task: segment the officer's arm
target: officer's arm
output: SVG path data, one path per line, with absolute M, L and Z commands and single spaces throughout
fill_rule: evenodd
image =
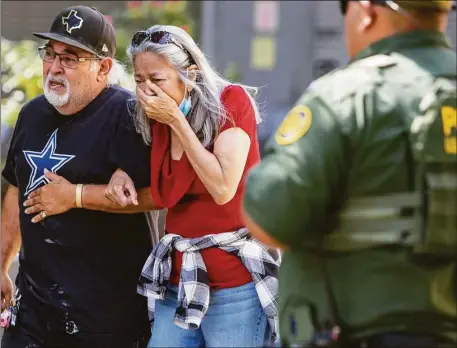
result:
M 247 225 L 253 235 L 261 241 L 272 246 L 295 248 L 306 246 L 315 246 L 328 226 L 329 218 L 338 208 L 343 200 L 347 162 L 345 155 L 345 139 L 331 109 L 317 96 L 305 96 L 302 102 L 289 113 L 269 144 L 265 155 L 260 164 L 249 173 L 247 180 L 244 201 L 244 213 Z

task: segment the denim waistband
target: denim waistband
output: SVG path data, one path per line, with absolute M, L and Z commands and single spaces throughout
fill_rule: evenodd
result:
M 210 291 L 211 299 L 212 302 L 219 300 L 230 300 L 230 297 L 236 296 L 238 300 L 248 299 L 254 297 L 258 297 L 255 286 L 255 282 L 250 282 L 240 286 L 235 287 L 218 289 L 214 289 Z M 173 300 L 177 300 L 178 286 L 171 283 L 168 287 L 168 298 Z

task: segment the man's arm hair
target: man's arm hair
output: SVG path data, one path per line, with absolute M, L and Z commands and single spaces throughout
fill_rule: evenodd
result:
M 6 190 L 5 196 L 2 204 L 1 215 L 1 267 L 2 273 L 7 273 L 15 257 L 19 251 L 21 244 L 21 239 L 19 219 L 19 192 L 18 188 L 12 185 L 9 185 Z
M 131 205 L 123 207 L 107 198 L 105 192 L 107 185 L 84 185 L 82 193 L 82 204 L 85 209 L 101 211 L 113 213 L 122 213 L 129 214 L 145 212 L 160 209 L 153 203 L 150 187 L 143 188 L 138 190 L 138 205 Z

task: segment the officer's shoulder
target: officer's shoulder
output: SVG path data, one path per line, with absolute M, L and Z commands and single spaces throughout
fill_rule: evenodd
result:
M 325 99 L 331 105 L 342 101 L 355 95 L 358 91 L 363 90 L 367 91 L 376 87 L 384 83 L 385 81 L 383 70 L 389 69 L 400 63 L 399 58 L 381 54 L 372 56 L 353 62 L 344 67 L 335 70 L 313 82 L 309 87 L 308 91 Z

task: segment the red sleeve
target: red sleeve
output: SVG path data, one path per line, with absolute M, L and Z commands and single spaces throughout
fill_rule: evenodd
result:
M 220 132 L 222 132 L 230 128 L 237 127 L 243 129 L 248 134 L 250 138 L 255 134 L 256 126 L 256 122 L 255 113 L 248 95 L 246 91 L 240 86 L 233 85 L 228 87 L 222 92 L 221 101 L 227 112 L 227 120 L 222 126 Z

